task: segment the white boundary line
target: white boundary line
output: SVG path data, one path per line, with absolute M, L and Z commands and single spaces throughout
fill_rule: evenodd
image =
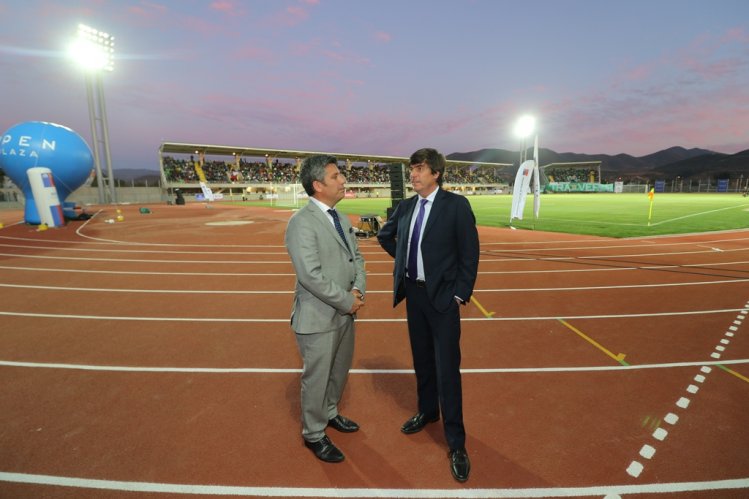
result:
M 18 483 L 119 491 L 230 496 L 297 497 L 345 498 L 543 498 L 598 496 L 614 494 L 668 493 L 740 489 L 749 488 L 749 478 L 693 482 L 658 483 L 635 485 L 614 485 L 579 487 L 515 488 L 503 489 L 391 489 L 357 488 L 264 487 L 143 482 L 133 481 L 119 481 L 22 473 L 0 472 L 0 481 Z
M 700 268 L 704 270 L 717 270 L 710 268 L 732 265 L 742 265 L 749 264 L 749 260 L 728 262 L 709 262 L 697 264 L 669 265 L 656 265 L 621 267 L 611 267 L 575 269 L 522 270 L 512 271 L 508 270 L 502 271 L 480 271 L 478 275 L 515 274 L 557 274 L 587 272 L 608 272 L 689 268 Z M 251 273 L 234 272 L 228 273 L 206 272 L 189 272 L 129 271 L 74 269 L 68 269 L 41 267 L 0 266 L 0 269 L 24 271 L 83 273 L 105 274 L 144 275 L 196 276 L 255 276 L 259 277 L 268 276 L 295 276 L 294 272 L 278 273 Z M 392 276 L 392 272 L 367 272 L 367 276 Z M 32 257 L 25 254 L 23 257 Z
M 623 247 L 638 247 L 638 244 L 628 244 L 640 242 L 649 245 L 656 243 L 652 239 L 657 240 L 658 246 L 671 246 L 699 244 L 711 244 L 723 242 L 733 242 L 749 240 L 749 237 L 726 238 L 701 241 L 664 242 L 664 239 L 672 238 L 679 239 L 696 236 L 707 236 L 742 233 L 746 233 L 748 229 L 731 229 L 723 231 L 716 231 L 708 233 L 669 234 L 613 239 L 612 242 L 621 242 L 625 244 L 619 244 L 592 246 L 561 246 L 553 248 L 528 248 L 529 245 L 547 246 L 554 244 L 562 245 L 600 243 L 601 239 L 597 237 L 565 240 L 521 241 L 515 242 L 507 241 L 482 243 L 482 246 L 518 247 L 517 249 L 497 250 L 510 252 L 534 250 L 539 251 L 566 250 L 582 250 L 616 248 Z M 157 247 L 234 248 L 284 248 L 284 245 L 261 244 L 254 245 L 234 244 L 158 243 L 136 242 L 97 238 L 80 233 L 80 229 L 84 228 L 90 220 L 84 223 L 76 232 L 78 236 L 90 240 L 84 241 L 44 240 L 45 243 L 59 244 L 70 243 L 97 245 L 111 245 Z M 0 240 L 9 240 L 39 242 L 40 239 L 1 235 Z M 370 241 L 365 239 L 360 241 L 368 246 Z M 371 246 L 378 246 L 372 239 Z M 19 225 L 25 223 L 21 221 L 12 225 Z
M 154 367 L 94 365 L 62 363 L 46 363 L 0 360 L 0 367 L 11 367 L 113 372 L 180 373 L 225 374 L 297 374 L 302 372 L 302 368 L 219 368 L 197 367 Z M 462 374 L 498 374 L 537 373 L 541 372 L 550 373 L 590 372 L 609 371 L 626 371 L 648 369 L 665 369 L 712 365 L 738 365 L 749 364 L 749 359 L 736 359 L 736 360 L 696 362 L 685 362 L 633 365 L 588 366 L 572 367 L 552 367 L 494 368 L 460 369 Z M 350 369 L 349 373 L 358 375 L 413 374 L 413 369 Z
M 631 462 L 626 471 L 631 477 L 638 478 L 648 463 L 656 453 L 658 443 L 650 440 L 641 447 L 639 454 L 642 459 L 637 458 Z M 679 398 L 672 409 L 676 412 L 670 412 L 664 416 L 663 420 L 672 426 L 676 425 L 682 416 L 676 413 L 683 413 L 689 406 L 692 398 L 700 389 L 699 385 L 690 383 L 686 389 L 687 393 Z M 749 302 L 747 302 L 736 318 L 726 334 L 727 338 L 722 339 L 710 356 L 714 359 L 720 359 L 724 350 L 745 318 L 749 310 Z M 668 436 L 670 431 L 658 425 L 651 435 L 654 440 L 661 442 Z M 700 384 L 704 382 L 707 374 L 711 373 L 712 368 L 701 364 L 700 374 L 694 375 L 693 382 Z M 713 365 L 718 363 L 713 361 Z
M 0 316 L 71 319 L 112 320 L 133 321 L 209 322 L 242 323 L 289 323 L 289 318 L 278 319 L 207 317 L 145 317 L 123 316 L 103 316 L 68 314 L 58 314 L 23 312 L 0 311 Z M 672 316 L 700 315 L 734 313 L 743 309 L 722 309 L 691 311 L 680 311 L 634 314 L 615 314 L 595 315 L 563 316 L 567 320 L 590 319 L 635 318 Z M 493 316 L 489 317 L 461 318 L 461 322 L 510 321 L 532 321 L 558 320 L 560 316 L 553 316 L 501 317 Z M 407 318 L 386 318 L 384 319 L 356 319 L 357 323 L 405 323 Z
M 0 287 L 74 292 L 106 292 L 139 293 L 188 294 L 262 294 L 293 294 L 295 290 L 217 290 L 195 289 L 139 289 L 117 288 L 92 288 L 12 284 L 0 283 Z M 581 291 L 627 289 L 653 288 L 709 285 L 743 283 L 749 282 L 749 279 L 737 279 L 713 281 L 671 283 L 598 286 L 565 287 L 553 288 L 527 288 L 475 289 L 473 293 L 542 292 Z M 368 290 L 366 294 L 392 294 L 392 290 Z

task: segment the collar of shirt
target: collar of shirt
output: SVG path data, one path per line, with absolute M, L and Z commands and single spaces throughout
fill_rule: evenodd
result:
M 420 197 L 419 195 L 419 200 L 426 199 L 430 202 L 427 206 L 430 206 L 432 202 L 433 203 L 438 191 L 439 191 L 439 187 L 436 188 L 436 189 L 425 198 Z
M 309 200 L 312 202 L 321 209 L 324 214 L 326 215 L 330 222 L 334 225 L 334 221 L 332 215 L 327 211 L 330 209 L 336 209 L 326 205 L 326 204 L 313 197 L 309 197 Z

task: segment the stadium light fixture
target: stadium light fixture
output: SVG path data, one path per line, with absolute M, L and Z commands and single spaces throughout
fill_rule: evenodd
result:
M 70 56 L 81 66 L 86 69 L 97 71 L 102 70 L 111 72 L 114 68 L 114 37 L 105 32 L 100 31 L 85 25 L 79 23 L 78 28 L 78 35 L 75 41 L 70 45 L 69 50 Z
M 114 67 L 114 37 L 107 33 L 79 23 L 77 38 L 69 47 L 68 54 L 80 67 L 84 68 L 88 102 L 90 126 L 92 135 L 94 158 L 96 170 L 99 199 L 100 204 L 105 202 L 104 186 L 99 148 L 103 146 L 103 152 L 107 165 L 110 196 L 110 201 L 116 204 L 116 196 L 109 143 L 108 126 L 104 96 L 102 76 L 103 71 L 112 72 Z M 102 139 L 100 143 L 99 133 Z
M 531 115 L 523 115 L 517 120 L 514 130 L 515 135 L 521 139 L 520 164 L 522 164 L 527 155 L 527 151 L 526 140 L 533 135 L 536 130 L 536 119 Z
M 515 134 L 518 138 L 525 139 L 529 137 L 534 133 L 535 130 L 536 118 L 530 115 L 525 115 L 520 117 L 516 123 L 514 130 Z

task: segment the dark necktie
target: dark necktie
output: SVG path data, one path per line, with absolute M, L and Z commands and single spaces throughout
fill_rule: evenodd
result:
M 333 217 L 334 225 L 339 235 L 346 246 L 346 247 L 350 252 L 350 249 L 344 234 L 337 212 L 333 209 L 328 209 L 328 213 Z
M 425 206 L 427 202 L 427 199 L 421 199 L 419 209 L 412 233 L 409 247 L 407 271 L 411 280 L 416 280 L 418 275 L 417 260 L 419 241 L 421 231 L 421 227 L 425 212 Z

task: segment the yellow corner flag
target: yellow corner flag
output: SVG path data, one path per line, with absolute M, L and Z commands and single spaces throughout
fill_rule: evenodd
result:
M 651 224 L 652 213 L 654 196 L 655 193 L 654 188 L 650 188 L 652 189 L 648 192 L 648 195 L 650 203 L 648 219 L 648 226 L 652 225 Z

